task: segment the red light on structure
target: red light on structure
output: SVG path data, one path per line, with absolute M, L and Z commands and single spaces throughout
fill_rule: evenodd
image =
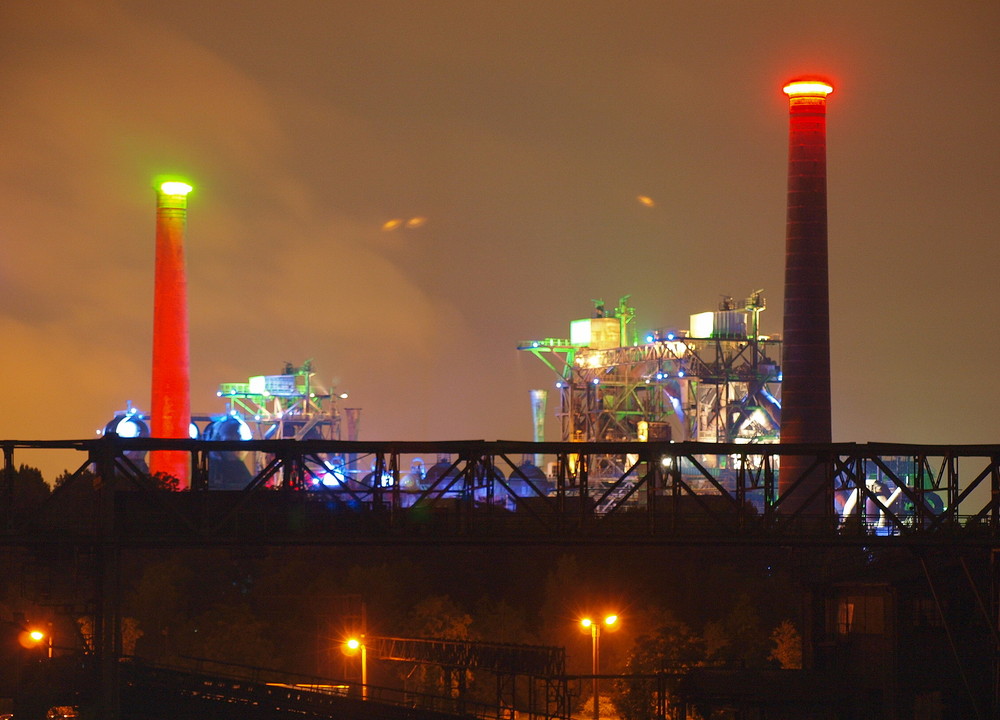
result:
M 831 408 L 826 151 L 826 118 L 827 96 L 834 90 L 831 84 L 815 76 L 806 76 L 787 82 L 782 90 L 788 95 L 789 113 L 788 178 L 782 368 L 782 405 L 781 440 L 783 444 L 828 443 L 832 441 Z M 782 457 L 779 481 L 782 504 L 790 513 L 821 514 L 823 499 L 822 479 L 817 472 L 808 477 L 811 460 L 807 455 Z M 796 494 L 790 501 L 785 498 L 794 488 Z
M 823 81 L 817 80 L 798 80 L 788 83 L 782 90 L 790 96 L 814 96 L 825 97 L 833 92 L 833 87 L 829 84 Z
M 184 243 L 187 209 L 186 196 L 192 189 L 190 185 L 180 182 L 163 182 L 157 189 L 156 247 L 154 296 L 151 435 L 158 438 L 186 439 L 190 437 L 190 385 L 186 271 L 184 257 Z M 153 451 L 150 456 L 150 471 L 154 474 L 162 474 L 176 478 L 180 489 L 187 489 L 190 475 L 190 460 L 186 451 Z

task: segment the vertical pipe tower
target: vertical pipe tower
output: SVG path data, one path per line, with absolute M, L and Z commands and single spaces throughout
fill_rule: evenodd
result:
M 803 79 L 790 82 L 782 89 L 788 95 L 790 117 L 783 342 L 781 443 L 828 443 L 832 441 L 831 404 L 826 175 L 826 99 L 833 89 L 827 82 L 817 79 Z M 792 466 L 804 469 L 796 457 L 786 456 L 778 487 L 782 493 L 802 474 Z M 812 492 L 808 487 L 801 490 L 805 503 L 804 494 Z
M 547 390 L 541 389 L 530 391 L 533 425 L 533 442 L 539 443 L 545 441 L 545 420 L 547 400 Z M 533 462 L 536 467 L 541 467 L 545 456 L 536 453 L 533 458 Z
M 192 187 L 183 182 L 163 182 L 157 188 L 157 200 L 151 416 L 151 436 L 157 438 L 189 438 L 190 419 L 190 373 L 186 275 L 184 255 L 184 241 L 187 211 L 186 198 Z M 180 489 L 187 489 L 190 478 L 190 465 L 188 453 L 181 451 L 153 451 L 150 460 L 150 472 L 167 474 L 178 479 Z

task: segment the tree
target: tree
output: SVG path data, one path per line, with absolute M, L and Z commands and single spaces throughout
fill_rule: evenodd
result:
M 416 605 L 410 614 L 408 626 L 412 628 L 413 636 L 420 637 L 461 641 L 470 640 L 471 616 L 460 609 L 448 596 L 439 595 L 428 597 Z M 414 676 L 421 692 L 433 695 L 457 696 L 461 684 L 468 684 L 472 677 L 471 671 L 466 670 L 446 668 L 425 664 L 417 665 Z
M 175 654 L 172 646 L 173 636 L 182 624 L 188 612 L 193 573 L 185 559 L 179 554 L 146 565 L 138 572 L 135 585 L 127 595 L 124 607 L 127 616 L 135 618 L 139 634 L 135 647 L 136 654 L 152 660 L 164 660 Z
M 770 643 L 768 634 L 757 609 L 747 594 L 741 593 L 735 599 L 728 612 L 720 622 L 722 637 L 716 640 L 717 649 L 710 657 L 730 663 L 734 663 L 751 668 L 766 668 Z
M 238 602 L 234 604 L 220 604 L 212 606 L 180 628 L 175 639 L 175 648 L 179 655 L 268 668 L 273 665 L 273 646 L 266 638 L 266 625 L 246 602 Z
M 392 634 L 406 636 L 413 634 L 405 624 L 412 616 L 414 598 L 423 595 L 428 584 L 423 575 L 422 568 L 411 563 L 397 561 L 353 565 L 346 574 L 338 588 L 340 592 L 360 595 L 364 599 L 367 609 L 369 632 L 386 635 Z
M 13 474 L 13 510 L 15 514 L 26 514 L 32 512 L 41 506 L 50 495 L 50 489 L 39 469 L 22 463 Z
M 410 614 L 408 625 L 416 637 L 456 640 L 466 640 L 470 638 L 469 629 L 472 623 L 472 617 L 464 611 L 446 595 L 434 595 L 426 598 L 415 606 Z
M 628 676 L 660 674 L 666 677 L 705 663 L 705 646 L 703 638 L 696 634 L 685 623 L 672 619 L 668 619 L 661 623 L 654 633 L 640 636 L 636 641 L 626 663 L 624 677 L 616 682 L 612 701 L 616 709 L 625 720 L 652 720 L 656 715 L 656 694 L 660 686 L 656 680 Z
M 802 669 L 802 645 L 801 636 L 792 622 L 786 619 L 781 622 L 771 633 L 771 640 L 773 645 L 768 659 L 776 661 L 782 669 Z
M 528 620 L 523 608 L 513 606 L 505 600 L 496 600 L 488 596 L 483 596 L 476 604 L 473 615 L 474 619 L 470 628 L 475 636 L 493 643 L 538 644 L 530 630 Z
M 55 488 L 60 488 L 72 479 L 76 478 L 77 482 L 83 481 L 92 487 L 97 476 L 89 470 L 85 469 L 76 474 L 71 473 L 67 470 L 57 476 L 54 482 Z

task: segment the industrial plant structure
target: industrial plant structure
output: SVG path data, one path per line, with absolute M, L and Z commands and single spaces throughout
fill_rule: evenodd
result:
M 349 395 L 329 390 L 315 380 L 311 359 L 299 366 L 286 363 L 281 374 L 252 376 L 245 382 L 221 383 L 216 395 L 226 401 L 224 412 L 191 415 L 187 436 L 193 439 L 231 441 L 266 440 L 357 440 L 360 426 L 361 408 L 341 408 L 339 401 L 345 400 Z M 216 489 L 243 489 L 255 473 L 260 471 L 267 459 L 260 453 L 239 453 L 231 451 L 212 451 L 209 464 L 209 486 Z M 152 437 L 150 418 L 131 405 L 106 424 L 102 434 L 113 432 L 122 437 Z M 146 468 L 145 458 L 137 455 L 131 459 L 138 469 Z M 320 466 L 313 471 L 319 478 L 325 477 L 332 468 Z M 341 424 L 346 424 L 346 436 Z M 152 473 L 161 472 L 150 467 Z
M 533 354 L 557 374 L 558 408 L 555 413 L 560 425 L 560 440 L 581 442 L 664 441 L 668 440 L 733 443 L 777 443 L 781 424 L 780 385 L 780 340 L 761 334 L 759 321 L 766 304 L 762 291 L 754 291 L 741 303 L 726 296 L 717 310 L 691 315 L 688 329 L 659 329 L 637 337 L 634 328 L 635 309 L 628 304 L 629 296 L 624 296 L 609 314 L 598 300 L 592 317 L 571 321 L 569 339 L 551 338 L 522 342 L 518 348 Z
M 812 704 L 829 704 L 838 717 L 996 717 L 1000 699 L 997 606 L 1000 453 L 996 446 L 833 445 L 831 436 L 824 111 L 831 85 L 812 79 L 788 83 L 790 118 L 784 328 L 781 339 L 760 333 L 760 315 L 767 305 L 760 290 L 739 301 L 727 296 L 715 310 L 691 315 L 689 325 L 637 333 L 629 295 L 610 311 L 598 300 L 590 317 L 570 322 L 569 336 L 520 343 L 555 373 L 560 442 L 544 442 L 547 390 L 531 390 L 534 442 L 358 442 L 360 409 L 339 409 L 346 396 L 316 384 L 311 362 L 218 387 L 226 408 L 218 415 L 190 416 L 183 240 L 187 185 L 167 183 L 158 189 L 156 291 L 151 416 L 130 407 L 107 424 L 101 441 L 34 444 L 84 452 L 86 460 L 38 514 L 19 524 L 13 449 L 33 444 L 4 442 L 5 484 L 0 503 L 8 540 L 47 551 L 62 541 L 76 559 L 82 542 L 96 562 L 92 614 L 104 706 L 115 709 L 120 667 L 122 549 L 129 548 L 387 545 L 409 546 L 476 545 L 498 553 L 531 543 L 631 550 L 644 544 L 773 548 L 809 585 L 802 597 L 803 673 L 764 674 L 740 669 L 700 668 L 684 675 L 684 703 L 763 713 L 798 688 Z M 545 718 L 569 717 L 566 696 L 549 668 L 544 677 Z M 166 501 L 148 475 L 171 475 L 185 494 Z M 81 513 L 75 492 L 92 493 L 97 513 Z M 418 454 L 437 460 L 427 468 Z
M 287 362 L 281 374 L 250 377 L 246 382 L 220 384 L 217 395 L 230 403 L 227 414 L 246 420 L 249 436 L 240 439 L 309 439 L 342 440 L 342 415 L 337 401 L 347 399 L 347 393 L 337 393 L 316 382 L 311 361 L 307 361 L 299 368 Z M 344 411 L 347 423 L 347 440 L 357 440 L 361 409 L 349 408 Z

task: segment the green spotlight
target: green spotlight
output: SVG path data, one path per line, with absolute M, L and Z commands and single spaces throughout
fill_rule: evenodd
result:
M 193 190 L 192 186 L 186 183 L 175 181 L 170 181 L 164 182 L 160 185 L 160 191 L 165 195 L 185 196 Z

